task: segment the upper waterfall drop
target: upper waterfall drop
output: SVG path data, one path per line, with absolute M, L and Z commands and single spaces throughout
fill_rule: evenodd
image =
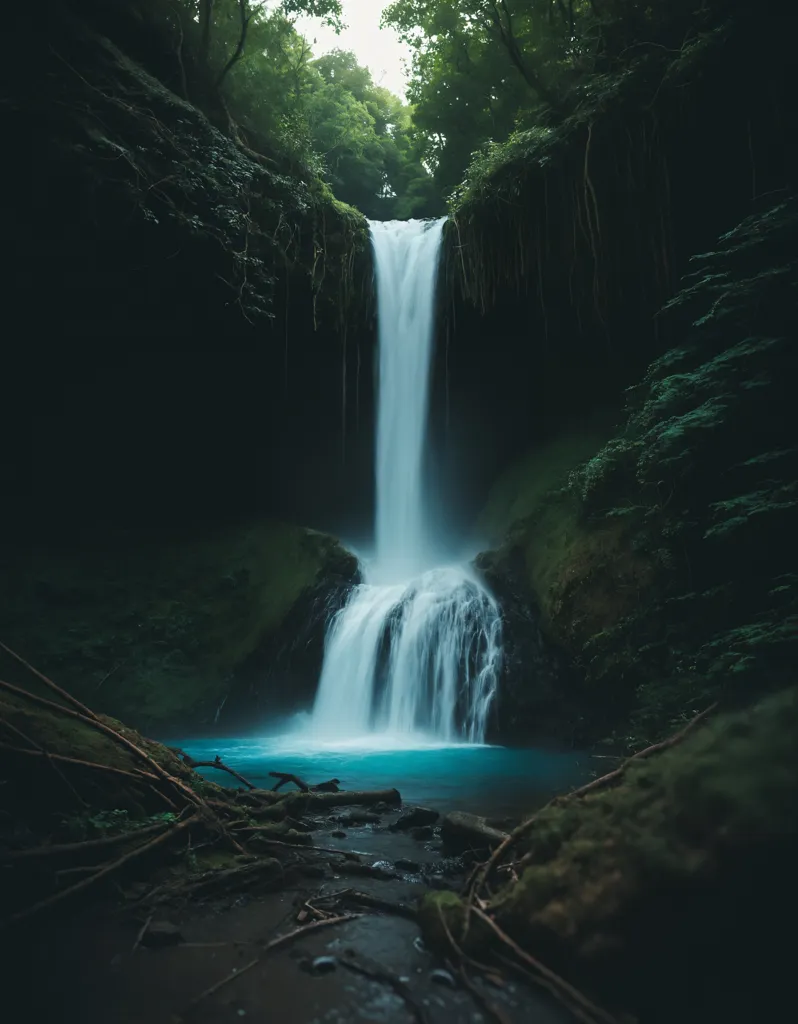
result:
M 378 395 L 377 408 L 375 557 L 365 567 L 366 582 L 358 587 L 328 627 L 322 672 L 312 716 L 312 729 L 318 738 L 336 743 L 370 737 L 384 745 L 405 746 L 420 742 L 482 742 L 501 663 L 501 618 L 497 602 L 466 565 L 436 566 L 423 483 L 434 334 L 435 294 L 445 218 L 432 221 L 370 222 L 378 303 Z
M 426 529 L 423 487 L 423 460 L 429 404 L 429 386 L 434 336 L 434 305 L 444 218 L 430 222 L 420 221 L 370 222 L 377 288 L 379 343 L 377 364 L 378 392 L 376 462 L 376 572 L 382 580 L 402 579 L 429 566 L 431 541 Z

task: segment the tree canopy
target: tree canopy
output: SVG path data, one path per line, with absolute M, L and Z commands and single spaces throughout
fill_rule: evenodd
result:
M 442 196 L 423 160 L 427 142 L 415 125 L 411 110 L 398 96 L 374 84 L 369 70 L 358 64 L 355 54 L 341 49 L 316 57 L 311 43 L 295 29 L 296 18 L 302 14 L 319 17 L 334 28 L 341 28 L 341 0 L 284 0 L 262 4 L 251 0 L 180 0 L 180 28 L 195 35 L 199 57 L 235 124 L 251 138 L 284 155 L 327 183 L 338 199 L 357 207 L 369 217 L 383 219 L 433 215 L 443 211 Z
M 193 52 L 229 116 L 260 151 L 277 153 L 326 182 L 338 199 L 357 207 L 371 219 L 439 215 L 464 181 L 501 156 L 502 147 L 523 132 L 547 129 L 577 109 L 587 86 L 601 75 L 620 70 L 653 46 L 678 51 L 688 36 L 740 0 L 395 0 L 384 8 L 382 24 L 396 30 L 409 49 L 411 72 L 408 103 L 377 84 L 353 53 L 341 49 L 319 56 L 295 27 L 300 15 L 316 16 L 335 29 L 342 27 L 341 0 L 169 0 L 181 41 L 190 39 Z

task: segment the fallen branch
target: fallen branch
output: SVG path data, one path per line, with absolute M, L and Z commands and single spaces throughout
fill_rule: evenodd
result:
M 41 681 L 51 690 L 82 714 L 93 719 L 97 718 L 96 714 L 69 693 L 60 687 L 1 641 L 0 642 L 0 648 L 25 667 Z
M 224 826 L 210 806 L 200 797 L 182 780 L 170 774 L 139 746 L 109 726 L 87 709 L 88 715 L 48 700 L 0 679 L 0 687 L 22 698 L 56 712 L 78 720 L 103 733 L 127 749 L 136 757 L 144 762 L 160 780 L 178 791 L 189 805 L 202 808 L 236 852 L 242 854 L 246 853 L 242 846 L 226 831 Z M 66 693 L 53 684 L 58 693 Z
M 234 970 L 198 995 L 181 1013 L 181 1017 L 200 1003 L 260 963 L 265 955 L 272 950 L 289 944 L 298 938 L 313 930 L 341 923 L 359 918 L 361 914 L 349 914 L 312 922 L 276 938 L 265 945 L 260 955 L 240 968 Z
M 16 735 L 36 749 L 28 751 L 22 748 L 7 747 L 10 750 L 17 750 L 23 753 L 29 753 L 35 756 L 41 756 L 45 758 L 61 781 L 74 797 L 80 806 L 87 807 L 87 803 L 76 789 L 63 774 L 49 753 L 38 743 L 12 723 L 0 718 L 0 724 L 8 731 Z M 0 747 L 6 747 L 4 743 Z
M 476 906 L 472 910 L 516 956 L 536 972 L 535 980 L 542 984 L 586 1024 L 594 1024 L 597 1020 L 607 1024 L 618 1024 L 617 1019 L 587 998 L 584 994 L 524 950 L 501 929 L 495 921 Z
M 407 1004 L 420 1024 L 426 1024 L 427 1018 L 423 1006 L 415 997 L 407 985 L 395 974 L 376 962 L 357 956 L 353 950 L 347 950 L 345 954 L 340 960 L 341 965 L 370 979 L 388 984 Z
M 56 754 L 41 750 L 28 750 L 0 742 L 0 750 L 15 754 L 46 758 L 50 760 L 127 777 L 136 781 L 151 780 L 157 781 L 157 776 L 149 772 L 142 771 L 136 772 L 123 769 L 112 766 L 70 757 L 65 755 Z
M 292 794 L 286 797 L 286 807 L 298 806 L 307 809 L 311 809 L 351 805 L 372 805 L 378 803 L 385 803 L 397 806 L 401 804 L 401 796 L 399 790 L 395 789 L 371 791 L 307 792 Z
M 377 896 L 354 889 L 348 888 L 332 894 L 323 894 L 307 902 L 314 904 L 319 901 L 326 903 L 333 900 L 340 901 L 349 901 L 410 919 L 415 921 L 417 917 L 416 910 L 407 904 L 385 900 Z M 314 910 L 319 909 L 314 906 Z
M 350 851 L 342 849 L 331 848 L 320 846 L 313 844 L 303 844 L 291 843 L 274 839 L 261 835 L 260 840 L 261 844 L 266 844 L 299 850 L 307 852 L 322 852 L 332 854 L 339 856 L 370 856 L 362 851 Z
M 492 1018 L 500 1024 L 510 1024 L 509 1018 L 505 1015 L 503 1010 L 494 1003 L 473 983 L 469 977 L 464 964 L 461 963 L 456 969 L 464 986 L 472 996 L 482 1012 L 487 1016 Z M 448 967 L 453 970 L 455 969 L 453 964 L 447 960 Z
M 0 930 L 29 919 L 46 910 L 70 896 L 84 890 L 101 879 L 107 877 L 137 857 L 153 849 L 168 840 L 173 838 L 180 832 L 198 820 L 198 814 L 193 814 L 148 842 L 125 854 L 90 876 L 68 888 L 58 892 L 33 905 L 11 915 L 0 922 Z
M 289 783 L 293 783 L 303 792 L 338 792 L 338 787 L 341 781 L 336 778 L 315 785 L 311 785 L 292 773 L 285 773 L 274 771 L 270 771 L 269 776 L 279 780 L 272 788 L 272 792 L 276 792 L 285 785 Z
M 72 843 L 62 844 L 43 845 L 20 850 L 6 851 L 2 854 L 2 861 L 14 861 L 32 858 L 70 855 L 74 853 L 109 847 L 150 835 L 168 830 L 171 825 L 167 822 L 163 822 L 137 830 L 112 836 Z
M 196 761 L 184 752 L 179 750 L 184 762 L 189 767 L 193 769 L 203 767 L 212 768 L 227 772 L 251 790 L 257 789 L 257 787 L 233 769 L 223 763 L 218 754 L 213 761 Z
M 105 734 L 126 748 L 149 767 L 160 779 L 180 790 L 183 795 L 188 797 L 190 803 L 195 804 L 203 803 L 199 797 L 184 783 L 167 772 L 149 755 L 134 743 L 100 720 L 91 712 L 87 715 L 39 696 L 0 679 L 0 687 L 24 699 L 72 718 L 79 720 Z
M 551 806 L 558 805 L 601 789 L 620 778 L 631 764 L 677 744 L 697 725 L 717 708 L 717 703 L 714 703 L 697 715 L 679 731 L 668 739 L 652 745 L 631 756 L 618 768 L 565 795 L 556 796 L 510 833 L 496 849 L 476 874 L 470 893 L 475 895 L 484 887 L 496 865 L 510 847 L 531 830 L 541 814 Z

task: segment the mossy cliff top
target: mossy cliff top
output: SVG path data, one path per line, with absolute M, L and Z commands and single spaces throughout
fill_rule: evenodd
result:
M 210 721 L 249 659 L 279 640 L 282 625 L 303 595 L 347 587 L 357 575 L 357 560 L 330 536 L 282 523 L 266 522 L 202 535 L 147 541 L 125 537 L 75 553 L 43 548 L 4 554 L 0 585 L 0 617 L 4 623 L 3 639 L 83 700 L 122 719 L 158 731 Z
M 355 320 L 357 255 L 368 259 L 367 224 L 361 213 L 337 201 L 321 179 L 274 149 L 262 154 L 249 147 L 222 107 L 203 111 L 174 92 L 163 64 L 175 71 L 174 45 L 148 11 L 113 10 L 79 0 L 54 3 L 47 26 L 50 45 L 35 49 L 29 60 L 37 88 L 10 103 L 9 142 L 17 136 L 29 147 L 32 127 L 47 113 L 47 139 L 33 131 L 34 157 L 6 169 L 38 202 L 24 214 L 11 210 L 10 231 L 36 237 L 44 256 L 36 268 L 36 285 L 43 276 L 50 300 L 33 314 L 46 318 L 45 306 L 58 309 L 61 335 L 73 335 L 83 343 L 108 337 L 198 341 L 252 339 L 284 314 L 286 279 L 292 278 L 295 292 L 334 328 L 345 317 Z M 18 266 L 19 284 L 31 284 L 32 269 Z

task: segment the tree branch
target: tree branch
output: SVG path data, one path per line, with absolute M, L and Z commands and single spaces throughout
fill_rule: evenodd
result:
M 244 52 L 249 25 L 255 13 L 249 10 L 249 0 L 238 0 L 239 13 L 241 25 L 239 39 L 235 50 L 223 68 L 216 80 L 215 87 L 218 90 L 229 72 L 241 59 Z

